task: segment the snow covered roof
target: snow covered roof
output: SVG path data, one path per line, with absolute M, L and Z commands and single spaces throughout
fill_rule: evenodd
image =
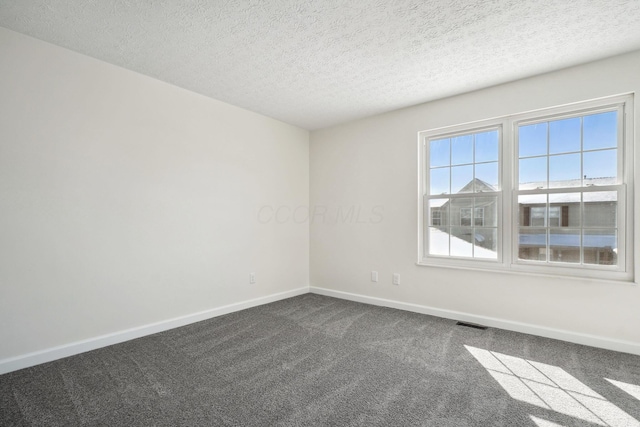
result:
M 599 177 L 597 178 L 591 178 L 557 181 L 553 181 L 553 188 L 566 188 L 570 191 L 583 185 L 588 187 L 597 186 L 616 185 L 616 177 Z M 584 192 L 584 202 L 606 202 L 617 201 L 617 193 L 614 191 L 601 192 Z M 554 194 L 551 198 L 550 203 L 580 203 L 580 192 L 571 192 Z M 540 195 L 523 195 L 519 197 L 519 203 L 524 204 L 528 204 L 545 203 L 545 201 L 540 201 Z M 541 188 L 546 188 L 547 182 L 520 183 L 520 190 L 529 190 Z
M 615 185 L 617 180 L 616 177 L 594 177 L 596 178 L 591 178 L 567 180 L 556 180 L 550 181 L 553 183 L 553 187 L 558 188 L 565 188 L 563 187 L 571 188 L 583 186 L 596 186 Z M 520 190 L 529 190 L 539 188 L 546 188 L 547 184 L 546 181 L 536 182 L 520 183 Z
M 617 191 L 598 191 L 581 193 L 577 191 L 572 192 L 562 193 L 556 193 L 549 195 L 550 203 L 554 204 L 561 203 L 579 203 L 581 194 L 583 194 L 583 200 L 585 203 L 606 202 L 613 202 L 617 201 Z M 521 204 L 546 204 L 546 195 L 540 195 L 534 194 L 532 195 L 520 195 L 517 201 Z M 593 184 L 596 185 L 609 185 L 607 184 Z
M 484 181 L 477 178 L 475 178 L 464 186 L 458 193 L 470 193 L 475 192 L 492 191 L 496 191 L 496 188 Z
M 583 199 L 585 203 L 600 202 L 613 202 L 617 201 L 617 191 L 603 191 L 587 192 L 581 193 L 575 190 L 583 185 L 588 187 L 614 185 L 617 183 L 615 177 L 600 177 L 596 178 L 587 178 L 582 181 L 581 179 L 558 181 L 553 181 L 553 188 L 567 188 L 567 193 L 556 193 L 550 196 L 550 203 L 580 203 L 580 194 L 584 194 Z M 475 184 L 475 189 L 481 188 L 487 191 L 497 191 L 494 187 L 481 180 L 476 178 L 464 186 L 458 193 L 470 193 L 470 195 L 477 194 L 472 192 Z M 518 199 L 520 204 L 546 204 L 546 195 L 534 195 L 520 195 Z M 547 182 L 520 183 L 520 190 L 529 190 L 541 188 L 546 188 Z M 444 194 L 442 199 L 431 199 L 429 206 L 433 208 L 441 207 L 450 201 Z

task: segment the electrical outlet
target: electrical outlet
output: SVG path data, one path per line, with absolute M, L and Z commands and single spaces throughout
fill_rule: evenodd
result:
M 393 284 L 395 285 L 399 285 L 400 283 L 400 274 L 398 273 L 394 273 L 393 276 Z
M 378 272 L 376 271 L 371 271 L 371 281 L 374 282 L 378 282 Z
M 256 282 L 255 273 L 250 273 L 249 276 L 249 283 L 251 284 L 255 284 Z

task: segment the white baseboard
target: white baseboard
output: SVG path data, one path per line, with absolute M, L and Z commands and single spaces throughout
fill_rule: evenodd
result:
M 304 294 L 309 293 L 309 287 L 302 287 L 293 290 L 274 294 L 195 313 L 142 326 L 92 338 L 63 345 L 19 356 L 0 360 L 0 375 L 6 373 L 48 362 L 134 339 L 223 315 L 253 307 Z
M 293 290 L 228 305 L 155 323 L 67 344 L 15 357 L 0 360 L 0 375 L 10 372 L 82 353 L 201 321 L 253 307 L 308 293 L 313 293 L 348 300 L 424 314 L 461 321 L 471 322 L 497 328 L 540 336 L 616 351 L 640 355 L 640 343 L 618 340 L 545 327 L 449 310 L 356 294 L 316 287 L 302 287 Z
M 640 355 L 640 343 L 613 339 L 540 326 L 501 319 L 477 315 L 420 305 L 350 293 L 311 286 L 309 292 L 322 295 L 379 306 L 387 307 L 461 321 L 470 322 L 487 326 L 544 337 L 595 347 L 616 351 Z

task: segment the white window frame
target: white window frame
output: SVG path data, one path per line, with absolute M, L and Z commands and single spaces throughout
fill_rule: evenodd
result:
M 633 152 L 634 148 L 633 111 L 633 93 L 538 110 L 453 126 L 418 132 L 418 265 L 479 269 L 560 276 L 565 276 L 629 282 L 634 280 L 633 262 L 634 212 Z M 562 193 L 573 190 L 583 193 L 593 191 L 618 191 L 617 219 L 618 235 L 618 264 L 614 266 L 581 264 L 547 263 L 518 259 L 518 161 L 518 126 L 524 123 L 542 122 L 597 113 L 617 109 L 619 143 L 617 150 L 619 182 L 614 186 L 580 187 L 569 189 L 545 189 L 546 193 Z M 428 205 L 429 174 L 427 141 L 459 135 L 486 131 L 493 129 L 499 129 L 499 161 L 498 222 L 497 260 L 490 260 L 471 258 L 457 258 L 450 256 L 428 255 L 427 231 L 430 224 Z M 468 193 L 470 198 L 480 193 Z M 472 220 L 475 224 L 475 214 Z
M 498 130 L 498 183 L 502 182 L 503 167 L 502 162 L 502 147 L 503 121 L 499 119 L 487 120 L 471 125 L 466 124 L 445 128 L 436 129 L 419 133 L 419 167 L 421 171 L 419 187 L 420 200 L 419 207 L 419 233 L 421 237 L 418 242 L 419 248 L 419 254 L 424 254 L 425 242 L 427 235 L 427 230 L 431 222 L 428 201 L 423 190 L 429 188 L 429 176 L 426 161 L 428 154 L 428 145 L 425 141 L 429 139 L 449 138 L 464 135 Z M 484 268 L 491 268 L 495 265 L 503 262 L 501 255 L 502 251 L 503 233 L 499 226 L 497 232 L 497 259 L 473 258 L 433 255 L 419 258 L 418 264 L 457 266 L 463 265 L 480 266 L 484 265 Z M 502 188 L 494 192 L 478 192 L 447 194 L 442 196 L 451 200 L 458 198 L 468 198 L 488 196 L 497 198 L 497 223 L 500 224 L 503 210 Z M 424 212 L 429 212 L 429 218 L 424 218 Z M 470 227 L 474 226 L 474 216 Z M 423 224 L 423 220 L 427 222 Z

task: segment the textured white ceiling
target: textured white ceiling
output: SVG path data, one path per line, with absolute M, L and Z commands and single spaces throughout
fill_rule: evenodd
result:
M 338 123 L 625 52 L 640 48 L 640 0 L 279 0 L 137 0 L 0 0 L 0 25 L 191 90 L 311 130 Z

